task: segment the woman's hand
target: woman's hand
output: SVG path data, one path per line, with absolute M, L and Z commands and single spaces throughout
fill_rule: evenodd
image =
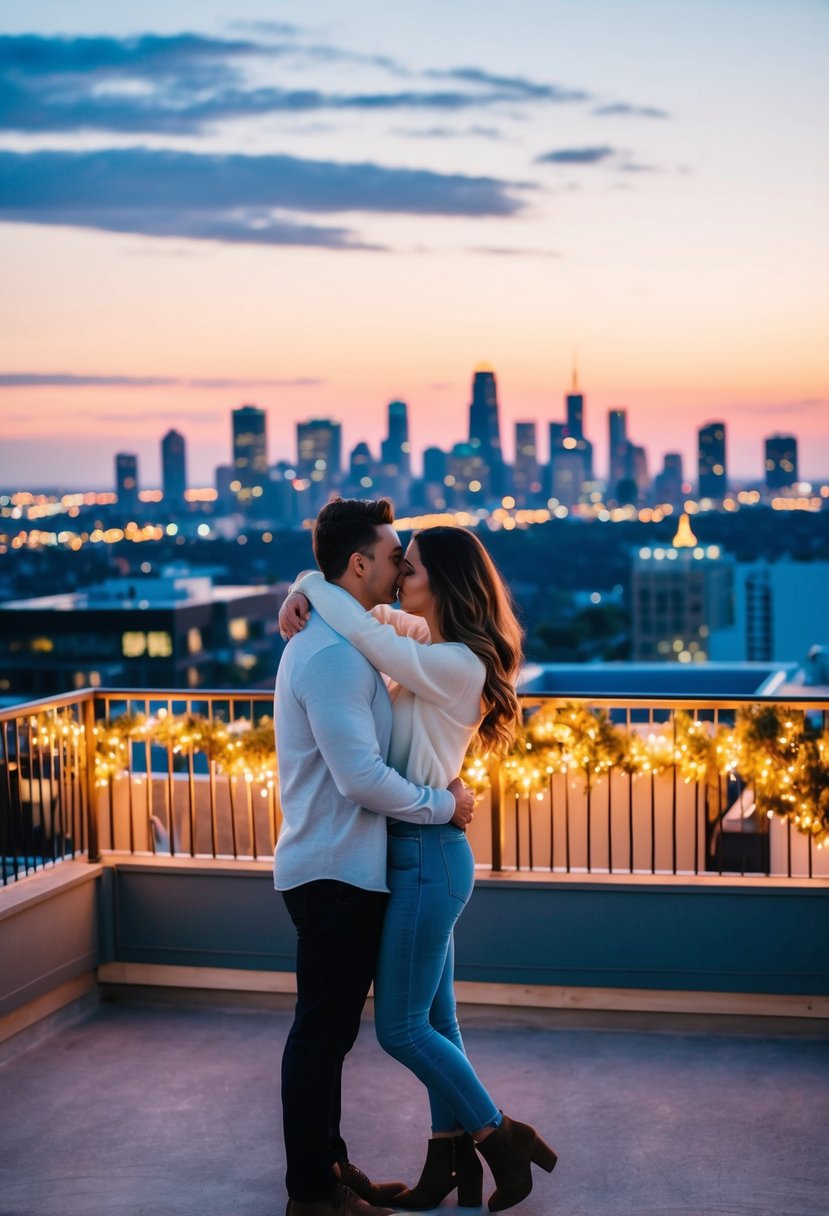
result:
M 449 791 L 454 795 L 456 807 L 455 813 L 449 823 L 466 831 L 473 817 L 476 799 L 474 790 L 464 784 L 460 777 L 456 777 L 448 786 Z
M 288 640 L 303 629 L 310 615 L 310 604 L 306 596 L 299 592 L 292 592 L 286 597 L 281 606 L 278 619 L 280 635 L 284 640 Z

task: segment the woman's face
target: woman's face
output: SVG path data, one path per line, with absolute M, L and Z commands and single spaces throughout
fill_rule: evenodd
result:
M 435 602 L 427 572 L 421 561 L 416 540 L 412 540 L 407 548 L 401 568 L 398 586 L 398 596 L 401 608 L 409 613 L 417 615 L 428 615 L 432 610 Z

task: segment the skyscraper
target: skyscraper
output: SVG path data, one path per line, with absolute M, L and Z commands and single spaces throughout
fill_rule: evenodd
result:
M 654 479 L 654 492 L 657 503 L 668 503 L 678 508 L 684 501 L 685 496 L 683 492 L 683 474 L 682 455 L 678 453 L 666 453 L 664 457 L 664 464 L 662 472 Z
M 734 561 L 716 545 L 700 546 L 691 530 L 688 515 L 682 515 L 672 546 L 661 544 L 642 547 L 633 560 L 631 591 L 633 657 L 635 661 L 701 662 L 710 657 L 708 637 L 713 631 L 728 628 L 733 624 Z
M 798 460 L 797 439 L 793 436 L 776 434 L 765 439 L 765 481 L 767 488 L 771 491 L 787 488 L 798 482 Z
M 540 488 L 536 430 L 536 422 L 515 422 L 515 459 L 513 471 L 513 494 L 518 505 L 524 506 L 540 493 Z
M 373 495 L 375 470 L 374 461 L 368 444 L 364 441 L 359 441 L 350 453 L 347 481 L 346 485 L 349 496 L 358 497 L 365 497 Z
M 268 473 L 266 425 L 266 412 L 260 408 L 252 405 L 244 405 L 232 411 L 233 463 L 235 478 L 240 488 L 236 491 L 239 502 L 247 502 L 253 497 L 260 497 L 264 491 Z
M 388 436 L 381 444 L 380 473 L 380 493 L 390 495 L 398 506 L 408 500 L 410 486 L 410 449 L 406 403 L 401 401 L 391 401 L 388 407 Z
M 579 388 L 576 368 L 574 368 L 572 388 L 570 393 L 566 395 L 566 423 L 569 435 L 577 439 L 584 437 L 583 425 L 584 421 L 584 397 Z
M 381 462 L 385 465 L 393 465 L 398 473 L 406 477 L 410 476 L 410 446 L 408 430 L 407 405 L 401 401 L 391 401 L 388 407 L 388 437 L 381 445 Z
M 341 479 L 341 423 L 328 419 L 312 419 L 304 423 L 297 423 L 297 438 L 298 470 L 301 478 L 311 482 L 311 508 L 316 512 L 327 501 L 332 491 L 339 486 Z
M 715 422 L 698 429 L 698 443 L 699 497 L 717 500 L 722 500 L 727 492 L 726 453 L 726 440 L 725 423 Z
M 469 443 L 478 450 L 481 456 L 490 468 L 501 464 L 502 460 L 496 380 L 493 369 L 487 364 L 481 363 L 474 371 L 472 394 L 469 417 Z
M 138 504 L 138 459 L 135 454 L 125 453 L 117 453 L 115 459 L 115 470 L 116 492 L 120 512 L 134 512 Z
M 164 436 L 161 443 L 162 483 L 163 500 L 167 506 L 179 510 L 183 508 L 185 501 L 186 479 L 186 447 L 184 437 L 174 429 L 170 429 Z
M 608 490 L 609 497 L 614 498 L 621 480 L 630 475 L 628 466 L 627 411 L 621 408 L 608 410 L 609 441 Z
M 584 421 L 585 401 L 583 393 L 579 390 L 577 371 L 574 367 L 572 389 L 565 399 L 566 407 L 566 423 L 568 435 L 577 441 L 575 449 L 581 456 L 584 470 L 584 480 L 592 480 L 594 475 L 593 468 L 593 446 L 584 433 Z
M 551 422 L 549 426 L 550 445 L 549 488 L 552 497 L 564 506 L 571 507 L 578 502 L 585 476 L 585 468 L 583 454 L 578 448 L 578 440 L 569 434 L 569 429 L 566 423 Z

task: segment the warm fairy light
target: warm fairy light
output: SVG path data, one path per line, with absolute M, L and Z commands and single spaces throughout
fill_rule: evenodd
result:
M 615 769 L 635 779 L 675 771 L 685 783 L 738 778 L 752 790 L 754 802 L 767 819 L 782 817 L 821 846 L 829 837 L 829 734 L 810 729 L 803 714 L 776 705 L 749 705 L 738 708 L 733 726 L 715 728 L 712 723 L 698 721 L 686 712 L 676 711 L 668 722 L 644 732 L 615 725 L 605 711 L 584 705 L 547 702 L 532 715 L 501 765 L 505 788 L 525 798 L 543 798 L 554 776 L 562 775 L 587 782 Z M 258 784 L 262 798 L 275 788 L 277 770 L 273 724 L 267 717 L 255 725 L 243 718 L 229 723 L 196 715 L 175 715 L 162 706 L 154 716 L 125 715 L 94 725 L 95 781 L 102 788 L 129 771 L 131 741 L 152 742 L 166 747 L 181 760 L 203 753 L 219 773 L 243 779 L 248 788 Z M 30 727 L 41 749 L 53 751 L 67 745 L 81 751 L 85 733 L 70 711 L 30 717 Z M 491 756 L 470 753 L 464 767 L 464 780 L 479 792 L 489 787 Z

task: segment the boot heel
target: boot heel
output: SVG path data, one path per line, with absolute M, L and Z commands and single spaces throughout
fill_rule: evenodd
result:
M 557 1155 L 554 1150 L 543 1141 L 540 1137 L 536 1136 L 535 1142 L 531 1154 L 531 1160 L 537 1165 L 548 1173 L 552 1172 L 557 1162 Z
M 482 1205 L 483 1177 L 482 1172 L 481 1175 L 477 1180 L 465 1180 L 458 1185 L 457 1197 L 458 1207 L 464 1207 L 477 1208 Z

